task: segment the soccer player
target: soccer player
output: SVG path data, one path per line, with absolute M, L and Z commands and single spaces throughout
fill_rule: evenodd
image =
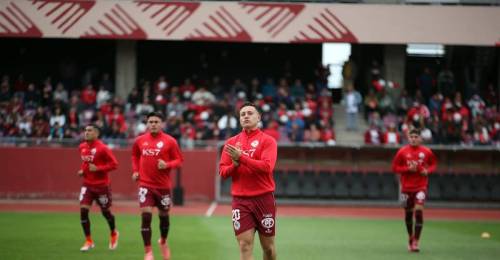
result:
M 271 260 L 276 259 L 275 237 L 276 207 L 274 195 L 275 185 L 273 173 L 277 157 L 277 144 L 274 138 L 261 131 L 258 127 L 261 117 L 256 105 L 247 102 L 240 107 L 239 116 L 242 132 L 226 141 L 221 157 L 219 168 L 219 175 L 224 178 L 232 178 L 231 193 L 233 197 L 232 204 L 232 217 L 233 227 L 239 247 L 240 259 L 253 259 L 252 253 L 253 249 L 255 232 L 258 232 L 264 260 Z
M 419 242 L 423 226 L 423 209 L 427 194 L 428 180 L 428 175 L 434 172 L 437 165 L 437 161 L 435 156 L 431 150 L 421 144 L 422 138 L 419 129 L 412 129 L 409 133 L 409 144 L 401 148 L 395 156 L 392 164 L 392 168 L 395 173 L 400 175 L 400 181 L 401 193 L 400 198 L 405 210 L 405 222 L 409 238 L 408 249 L 411 252 L 419 252 Z M 415 215 L 415 224 L 413 227 L 413 219 Z
M 83 182 L 79 198 L 80 202 L 80 215 L 81 223 L 86 239 L 85 243 L 80 249 L 83 253 L 95 247 L 95 245 L 91 237 L 91 233 L 89 215 L 89 210 L 94 200 L 100 206 L 102 214 L 108 223 L 111 232 L 109 243 L 109 249 L 113 250 L 117 248 L 119 233 L 116 229 L 115 224 L 115 218 L 110 210 L 112 204 L 112 200 L 110 184 L 109 172 L 116 169 L 118 165 L 117 161 L 109 148 L 98 139 L 99 135 L 99 129 L 95 124 L 90 124 L 85 127 L 84 134 L 84 141 L 79 146 L 79 150 L 82 161 L 81 167 L 77 174 L 83 178 Z
M 170 224 L 169 217 L 169 212 L 171 204 L 171 182 L 170 171 L 175 168 L 180 167 L 183 159 L 180 149 L 175 139 L 162 131 L 163 116 L 160 113 L 152 112 L 147 115 L 147 126 L 148 132 L 136 138 L 132 148 L 133 180 L 139 181 L 139 190 L 138 195 L 142 216 L 141 232 L 145 249 L 145 260 L 149 260 L 154 259 L 151 244 L 151 238 L 152 234 L 151 229 L 152 213 L 153 207 L 157 207 L 159 211 L 160 231 L 160 238 L 158 242 L 164 259 L 170 259 L 170 250 L 167 243 L 167 238 Z

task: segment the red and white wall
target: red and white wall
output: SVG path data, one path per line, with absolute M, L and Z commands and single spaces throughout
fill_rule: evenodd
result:
M 209 41 L 252 42 L 302 42 L 306 43 L 321 42 L 384 43 L 433 43 L 489 46 L 500 45 L 500 7 L 434 6 L 325 4 L 226 2 L 166 2 L 142 0 L 135 1 L 129 0 L 0 0 L 0 37 L 126 39 L 198 40 Z

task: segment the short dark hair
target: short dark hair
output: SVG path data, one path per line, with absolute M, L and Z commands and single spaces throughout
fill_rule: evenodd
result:
M 157 117 L 161 119 L 163 122 L 164 118 L 164 117 L 162 113 L 158 112 L 151 112 L 147 114 L 146 118 L 147 120 L 151 117 Z
M 101 130 L 99 126 L 97 124 L 93 123 L 90 123 L 86 125 L 85 128 L 87 127 L 91 127 L 98 131 L 99 132 L 101 132 Z
M 261 114 L 259 108 L 254 103 L 250 102 L 246 102 L 239 108 L 239 112 L 245 107 L 249 106 L 254 107 L 259 114 Z
M 410 136 L 411 134 L 415 134 L 420 136 L 421 134 L 421 130 L 417 128 L 414 128 L 409 131 Z

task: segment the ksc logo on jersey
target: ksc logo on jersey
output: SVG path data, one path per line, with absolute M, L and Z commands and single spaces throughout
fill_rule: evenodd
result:
M 157 143 L 156 146 L 161 149 L 164 145 L 165 144 L 161 141 Z
M 425 158 L 425 154 L 422 152 L 421 151 L 418 155 L 419 159 L 423 159 L 422 160 Z
M 252 147 L 255 148 L 258 146 L 259 142 L 258 140 L 254 140 L 251 144 Z
M 92 155 L 95 155 L 96 153 L 96 148 L 92 148 L 94 149 L 90 149 L 92 150 L 90 151 Z

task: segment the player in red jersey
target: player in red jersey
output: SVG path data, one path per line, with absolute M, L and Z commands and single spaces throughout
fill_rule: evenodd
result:
M 109 244 L 109 249 L 113 250 L 117 248 L 119 234 L 115 227 L 115 219 L 110 210 L 112 204 L 112 200 L 110 184 L 109 172 L 116 169 L 118 165 L 117 161 L 109 148 L 98 139 L 99 133 L 99 129 L 96 125 L 90 124 L 85 127 L 84 136 L 85 141 L 79 145 L 79 150 L 82 161 L 81 167 L 77 174 L 83 178 L 83 182 L 79 198 L 80 202 L 80 213 L 81 223 L 86 239 L 85 244 L 79 249 L 83 252 L 92 249 L 95 245 L 91 237 L 89 214 L 89 210 L 94 200 L 100 206 L 102 214 L 105 218 L 109 225 L 111 232 Z
M 167 238 L 170 224 L 169 219 L 169 212 L 171 204 L 171 178 L 170 173 L 171 169 L 180 167 L 183 159 L 180 149 L 175 139 L 162 131 L 163 116 L 159 113 L 154 112 L 147 114 L 147 126 L 148 132 L 136 138 L 132 150 L 133 173 L 132 179 L 139 182 L 139 189 L 138 196 L 142 214 L 141 232 L 143 239 L 145 250 L 145 260 L 154 259 L 151 247 L 151 238 L 152 234 L 151 229 L 152 213 L 153 207 L 157 207 L 159 211 L 160 231 L 160 238 L 158 242 L 164 259 L 170 259 L 170 250 L 167 243 Z
M 419 241 L 423 225 L 423 209 L 427 194 L 428 180 L 428 175 L 435 171 L 437 164 L 437 159 L 431 150 L 421 144 L 422 140 L 419 129 L 412 129 L 409 133 L 409 144 L 401 148 L 395 156 L 392 164 L 392 168 L 395 173 L 400 175 L 401 194 L 400 197 L 405 209 L 405 221 L 407 230 L 409 237 L 408 250 L 411 252 L 419 252 Z M 413 228 L 413 217 L 415 214 L 415 225 Z
M 273 177 L 273 172 L 277 157 L 277 144 L 274 138 L 261 131 L 258 127 L 261 117 L 256 106 L 251 103 L 246 103 L 240 108 L 239 115 L 240 121 L 243 131 L 227 140 L 222 153 L 219 168 L 219 173 L 222 178 L 232 177 L 231 193 L 233 197 L 232 206 L 232 215 L 233 227 L 239 247 L 240 259 L 253 259 L 252 253 L 254 242 L 255 231 L 258 231 L 264 258 L 268 260 L 276 259 L 275 240 L 276 206 L 274 197 L 275 183 Z

